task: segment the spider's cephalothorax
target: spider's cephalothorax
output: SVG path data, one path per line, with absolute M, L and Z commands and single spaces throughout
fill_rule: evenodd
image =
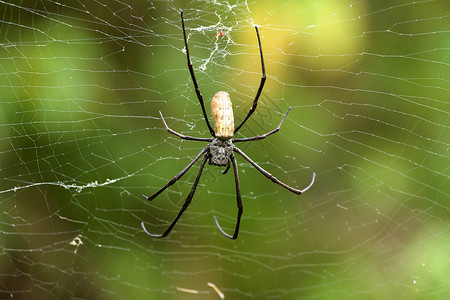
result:
M 282 182 L 265 170 L 252 160 L 241 150 L 232 143 L 260 140 L 279 131 L 291 108 L 289 108 L 277 128 L 265 134 L 248 138 L 242 138 L 238 139 L 232 138 L 236 133 L 254 112 L 257 106 L 258 100 L 262 91 L 266 78 L 263 56 L 258 28 L 255 26 L 259 47 L 262 69 L 262 75 L 259 87 L 251 108 L 241 123 L 235 128 L 234 123 L 232 104 L 228 93 L 222 91 L 215 94 L 211 101 L 211 116 L 213 121 L 214 129 L 211 126 L 207 116 L 202 95 L 199 89 L 190 58 L 183 17 L 183 12 L 181 12 L 181 19 L 189 72 L 190 72 L 196 94 L 201 106 L 204 118 L 212 138 L 202 138 L 187 136 L 179 133 L 169 128 L 160 111 L 161 118 L 168 132 L 186 140 L 209 142 L 200 152 L 181 172 L 176 175 L 164 186 L 152 195 L 148 197 L 144 196 L 147 200 L 152 200 L 162 192 L 181 178 L 194 164 L 198 160 L 203 157 L 195 180 L 191 190 L 177 216 L 163 234 L 153 234 L 147 231 L 143 221 L 141 224 L 145 232 L 149 235 L 155 237 L 164 237 L 168 235 L 189 205 L 193 197 L 201 176 L 204 167 L 207 161 L 211 164 L 217 166 L 226 166 L 226 169 L 221 173 L 225 174 L 232 164 L 234 173 L 238 212 L 237 220 L 233 236 L 228 234 L 220 227 L 215 215 L 214 218 L 218 229 L 228 238 L 235 239 L 238 237 L 240 222 L 243 210 L 242 198 L 241 197 L 238 173 L 237 164 L 234 152 L 241 156 L 266 177 L 275 183 L 298 195 L 301 194 L 310 188 L 314 182 L 315 176 L 314 172 L 311 183 L 305 188 L 301 190 L 293 188 Z
M 215 138 L 214 138 L 212 142 L 209 145 L 209 150 L 210 158 L 209 163 L 216 166 L 225 166 L 230 164 L 230 156 L 232 155 L 233 151 L 233 147 L 234 147 L 231 139 L 219 140 L 221 139 Z

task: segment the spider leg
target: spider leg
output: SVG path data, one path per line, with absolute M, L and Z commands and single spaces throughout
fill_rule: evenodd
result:
M 211 135 L 214 137 L 215 133 L 210 124 L 207 117 L 203 99 L 202 95 L 199 89 L 198 85 L 194 72 L 192 64 L 190 57 L 188 46 L 185 29 L 183 14 L 183 11 L 181 11 L 181 17 L 183 33 L 186 51 L 188 66 L 195 89 L 196 94 L 199 101 L 200 102 L 203 114 L 205 120 Z
M 189 205 L 193 197 L 195 192 L 205 164 L 208 158 L 208 155 L 205 155 L 201 163 L 197 176 L 190 192 L 177 216 L 164 233 L 160 234 L 153 234 L 148 231 L 147 230 L 144 224 L 144 222 L 141 222 L 141 225 L 144 231 L 149 235 L 153 237 L 159 238 L 166 237 L 170 232 Z
M 296 189 L 287 185 L 279 180 L 261 167 L 247 156 L 243 151 L 236 147 L 232 149 L 239 154 L 251 164 L 266 177 L 275 183 L 279 184 L 280 185 L 290 191 L 294 193 L 299 195 L 303 193 L 309 189 L 313 184 L 315 179 L 315 174 L 313 171 L 313 175 L 311 183 L 305 188 L 301 190 Z
M 142 196 L 145 198 L 150 201 L 152 200 L 170 186 L 172 185 L 180 179 L 192 166 L 204 153 L 208 151 L 208 146 L 206 146 L 206 147 L 202 149 L 198 155 L 179 173 L 172 178 L 168 183 L 152 195 L 148 197 L 144 195 Z
M 231 239 L 237 239 L 239 231 L 240 222 L 243 211 L 243 206 L 241 197 L 240 186 L 239 181 L 237 164 L 235 156 L 232 154 L 230 157 L 232 161 L 235 179 L 236 191 L 237 201 L 238 213 L 236 225 L 235 230 L 233 236 L 230 235 L 225 232 L 221 227 L 216 217 L 215 215 L 214 218 L 216 225 L 222 234 Z
M 226 174 L 230 168 L 230 161 L 228 161 L 228 163 L 225 169 L 221 171 L 222 174 Z
M 243 125 L 253 113 L 256 109 L 258 101 L 266 80 L 266 75 L 264 63 L 263 55 L 260 38 L 257 26 L 255 26 L 258 41 L 260 53 L 262 69 L 262 75 L 259 87 L 253 103 L 251 108 L 244 120 L 234 129 L 234 134 L 238 133 L 237 132 Z
M 212 138 L 202 138 L 187 136 L 179 133 L 171 129 L 167 124 L 160 110 L 159 112 L 161 119 L 162 119 L 167 131 L 170 133 L 175 135 L 181 138 L 186 140 L 203 141 L 211 142 L 212 140 Z
M 233 142 L 244 142 L 249 141 L 260 140 L 265 138 L 279 131 L 289 112 L 291 108 L 290 106 L 284 116 L 284 117 L 278 126 L 278 127 L 267 133 L 260 136 L 256 136 L 248 138 L 237 139 L 233 139 Z

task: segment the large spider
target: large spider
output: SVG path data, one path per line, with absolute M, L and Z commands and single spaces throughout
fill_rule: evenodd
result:
M 213 138 L 202 138 L 187 136 L 179 133 L 169 128 L 161 112 L 159 112 L 162 120 L 168 132 L 186 140 L 210 142 L 181 172 L 176 175 L 164 186 L 152 195 L 148 197 L 144 195 L 147 200 L 151 201 L 167 188 L 172 185 L 182 177 L 194 164 L 198 160 L 203 156 L 197 176 L 190 192 L 177 216 L 163 234 L 153 234 L 147 231 L 143 221 L 141 224 L 145 232 L 152 237 L 166 237 L 170 232 L 189 205 L 193 197 L 195 192 L 204 167 L 207 161 L 210 165 L 221 166 L 226 166 L 222 173 L 223 175 L 229 170 L 231 161 L 234 172 L 236 191 L 238 211 L 237 220 L 234 233 L 232 236 L 226 233 L 220 226 L 215 215 L 214 218 L 217 226 L 221 233 L 231 239 L 236 239 L 238 236 L 241 217 L 243 210 L 236 158 L 233 152 L 238 153 L 266 177 L 275 183 L 280 185 L 293 193 L 300 195 L 311 187 L 314 182 L 315 177 L 314 173 L 310 184 L 302 190 L 296 189 L 280 181 L 253 161 L 241 150 L 232 143 L 238 142 L 245 142 L 263 139 L 279 131 L 291 108 L 289 108 L 277 128 L 265 134 L 248 138 L 233 139 L 233 135 L 238 131 L 254 112 L 257 106 L 258 101 L 265 82 L 266 78 L 263 56 L 259 34 L 257 26 L 255 26 L 259 47 L 262 69 L 262 75 L 259 87 L 251 108 L 244 120 L 235 128 L 233 115 L 232 104 L 228 93 L 223 91 L 217 92 L 211 100 L 211 113 L 213 121 L 214 131 L 210 124 L 206 114 L 203 98 L 198 86 L 190 58 L 183 17 L 183 12 L 181 12 L 181 19 L 187 58 L 188 66 L 199 102 L 200 102 L 204 118 L 210 132 Z

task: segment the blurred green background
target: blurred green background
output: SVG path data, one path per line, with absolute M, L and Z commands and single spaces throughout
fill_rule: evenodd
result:
M 0 207 L 0 298 L 65 299 L 69 298 L 112 299 L 219 299 L 218 293 L 207 283 L 213 283 L 228 299 L 379 298 L 447 298 L 450 291 L 449 171 L 450 5 L 445 1 L 327 1 L 159 1 L 87 1 L 67 2 L 3 1 L 0 5 Z M 140 195 L 151 195 L 189 163 L 205 144 L 180 140 L 166 131 L 157 111 L 161 110 L 171 128 L 189 136 L 209 137 L 188 72 L 181 28 L 180 9 L 184 11 L 190 50 L 199 85 L 209 111 L 209 100 L 216 91 L 225 90 L 231 94 L 236 122 L 242 121 L 254 98 L 262 74 L 254 25 L 259 25 L 268 79 L 256 112 L 239 132 L 239 138 L 266 133 L 278 125 L 288 107 L 293 107 L 280 132 L 262 141 L 238 144 L 254 161 L 289 185 L 302 189 L 309 184 L 313 172 L 317 173 L 316 182 L 308 192 L 299 197 L 270 182 L 243 159 L 237 156 L 244 210 L 239 238 L 234 242 L 221 235 L 212 220 L 215 214 L 228 233 L 233 231 L 237 210 L 232 172 L 222 176 L 219 168 L 207 165 L 192 203 L 167 239 L 153 239 L 141 231 L 141 220 L 153 234 L 163 232 L 179 211 L 193 183 L 198 165 L 151 203 Z

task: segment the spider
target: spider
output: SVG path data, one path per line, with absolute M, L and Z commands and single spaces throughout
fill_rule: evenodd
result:
M 218 39 L 220 36 L 220 38 L 227 34 L 228 34 L 228 33 L 221 30 L 220 29 L 216 35 L 216 39 Z
M 217 42 L 220 39 L 218 38 L 223 38 L 226 34 L 229 38 L 230 36 L 228 32 L 228 31 L 219 30 L 216 35 L 215 37 Z
M 181 172 L 176 175 L 164 186 L 149 197 L 143 195 L 147 200 L 151 201 L 166 189 L 178 181 L 203 155 L 198 172 L 191 190 L 178 214 L 166 230 L 161 234 L 153 234 L 147 231 L 143 221 L 141 225 L 144 231 L 150 236 L 159 238 L 166 237 L 171 231 L 177 222 L 189 205 L 194 195 L 204 167 L 207 161 L 210 165 L 225 167 L 221 174 L 226 174 L 232 165 L 234 173 L 237 202 L 238 211 L 236 224 L 233 235 L 226 233 L 219 224 L 216 217 L 214 216 L 215 223 L 221 233 L 231 239 L 236 239 L 238 236 L 243 207 L 241 196 L 237 163 L 234 153 L 239 154 L 267 178 L 294 193 L 299 195 L 306 191 L 314 184 L 315 174 L 314 172 L 311 183 L 305 188 L 301 190 L 293 188 L 277 179 L 247 156 L 244 152 L 234 145 L 234 143 L 261 140 L 279 131 L 291 108 L 288 109 L 280 123 L 275 129 L 263 135 L 246 138 L 232 138 L 237 132 L 251 116 L 255 110 L 266 79 L 265 67 L 258 28 L 259 27 L 255 26 L 259 47 L 262 69 L 262 75 L 259 87 L 251 108 L 247 115 L 239 125 L 234 128 L 234 123 L 232 105 L 229 94 L 223 91 L 216 92 L 211 101 L 211 112 L 214 129 L 211 127 L 206 114 L 203 98 L 197 83 L 189 53 L 184 23 L 183 12 L 181 12 L 181 19 L 188 66 L 197 97 L 201 105 L 204 119 L 212 137 L 210 138 L 203 138 L 187 136 L 179 133 L 169 128 L 161 112 L 159 111 L 160 116 L 167 131 L 182 139 L 196 141 L 210 142 L 198 154 Z

